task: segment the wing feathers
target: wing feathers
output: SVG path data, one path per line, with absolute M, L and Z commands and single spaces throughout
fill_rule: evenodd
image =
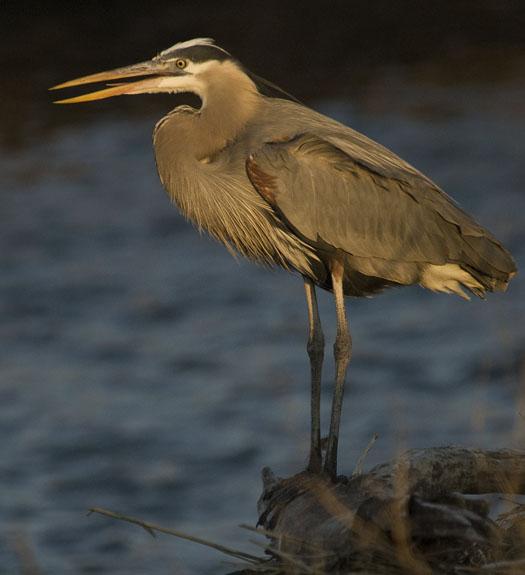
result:
M 342 138 L 323 138 L 310 134 L 301 134 L 287 141 L 267 143 L 247 160 L 246 167 L 248 176 L 256 189 L 276 210 L 289 227 L 304 239 L 315 245 L 326 245 L 345 251 L 352 259 L 352 265 L 363 274 L 376 276 L 400 283 L 414 283 L 424 264 L 442 265 L 451 262 L 476 270 L 489 290 L 496 286 L 490 278 L 505 282 L 516 269 L 512 258 L 498 241 L 429 180 L 411 167 L 390 171 L 386 162 L 382 170 L 365 159 L 353 157 L 340 147 Z

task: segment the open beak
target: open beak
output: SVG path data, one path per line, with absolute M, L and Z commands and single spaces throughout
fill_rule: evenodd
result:
M 117 84 L 109 84 L 110 87 L 78 96 L 60 100 L 53 102 L 59 104 L 70 104 L 98 100 L 126 94 L 136 94 L 152 92 L 156 92 L 162 85 L 162 80 L 166 78 L 167 64 L 156 60 L 153 60 L 112 70 L 81 77 L 52 87 L 50 90 L 54 90 L 72 87 L 87 84 L 117 80 Z M 119 82 L 120 80 L 139 76 L 155 76 L 152 78 L 144 78 L 138 81 L 123 83 Z

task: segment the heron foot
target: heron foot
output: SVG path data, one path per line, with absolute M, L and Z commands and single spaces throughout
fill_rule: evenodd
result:
M 316 451 L 311 450 L 308 463 L 306 470 L 307 471 L 314 474 L 322 474 L 322 455 L 320 450 Z

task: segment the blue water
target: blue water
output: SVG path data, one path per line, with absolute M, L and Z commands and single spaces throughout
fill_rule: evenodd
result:
M 136 527 L 84 514 L 90 506 L 105 507 L 256 552 L 238 523 L 255 523 L 260 469 L 267 464 L 281 475 L 294 474 L 305 462 L 308 446 L 308 362 L 305 350 L 305 307 L 300 279 L 281 271 L 271 272 L 232 258 L 223 248 L 197 233 L 169 203 L 157 179 L 151 147 L 152 118 L 72 125 L 16 152 L 0 151 L 0 426 L 2 454 L 0 458 L 0 572 L 15 573 L 19 562 L 13 541 L 27 541 L 44 573 L 172 574 L 225 573 L 232 569 L 215 552 L 162 536 L 155 540 Z M 381 435 L 368 459 L 370 466 L 406 447 L 455 443 L 485 447 L 522 445 L 524 422 L 518 413 L 525 383 L 524 280 L 519 274 L 506 294 L 468 303 L 450 296 L 432 294 L 416 287 L 392 291 L 373 299 L 347 302 L 354 344 L 341 436 L 341 472 L 349 472 L 374 431 Z M 386 144 L 434 179 L 511 249 L 520 267 L 525 260 L 525 162 L 525 86 L 517 83 L 456 89 L 412 84 L 405 79 L 354 102 L 317 102 L 316 106 Z M 320 304 L 329 347 L 333 343 L 334 316 L 330 294 L 320 294 Z M 333 370 L 329 352 L 324 375 L 325 423 Z

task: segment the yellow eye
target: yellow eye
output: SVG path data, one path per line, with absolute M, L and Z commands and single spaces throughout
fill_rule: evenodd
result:
M 183 59 L 177 59 L 175 62 L 176 67 L 180 69 L 184 69 L 187 65 L 187 61 Z

